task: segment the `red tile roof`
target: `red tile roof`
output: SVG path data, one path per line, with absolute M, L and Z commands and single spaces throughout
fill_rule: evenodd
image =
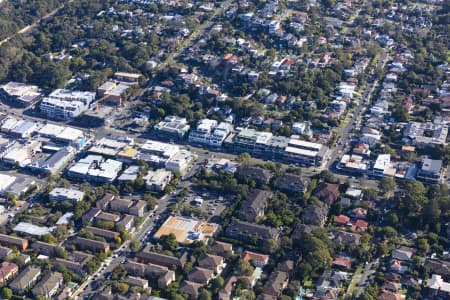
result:
M 242 254 L 241 258 L 244 260 L 249 261 L 251 260 L 256 261 L 261 261 L 267 263 L 269 259 L 269 256 L 267 255 L 262 254 L 248 251 L 246 251 Z
M 334 259 L 332 263 L 334 266 L 343 267 L 350 269 L 351 267 L 351 260 L 348 258 L 340 257 L 338 257 Z
M 338 215 L 340 216 L 335 216 L 334 218 L 334 222 L 339 224 L 346 225 L 348 222 L 349 224 L 350 218 L 348 216 L 344 215 Z

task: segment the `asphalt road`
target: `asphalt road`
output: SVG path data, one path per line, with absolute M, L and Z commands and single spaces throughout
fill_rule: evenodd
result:
M 105 278 L 105 275 L 111 272 L 119 265 L 126 260 L 128 255 L 131 251 L 130 246 L 129 248 L 130 241 L 126 241 L 122 246 L 113 252 L 111 257 L 110 257 L 102 264 L 100 268 L 85 281 L 85 285 L 75 292 L 73 296 L 74 299 L 82 297 L 82 298 L 91 296 L 94 293 L 98 292 L 94 283 L 95 280 L 101 280 Z M 132 233 L 132 237 L 131 241 L 142 241 L 148 232 L 152 231 L 159 217 L 167 208 L 170 202 L 169 200 L 176 196 L 183 188 L 177 186 L 176 194 L 166 195 L 159 199 L 157 211 L 153 216 L 152 212 L 148 212 L 143 223 L 136 231 Z
M 328 169 L 332 168 L 341 154 L 346 152 L 346 148 L 350 145 L 350 133 L 354 130 L 358 120 L 360 118 L 363 111 L 363 108 L 367 106 L 376 89 L 379 80 L 374 80 L 373 82 L 369 82 L 360 98 L 358 105 L 353 113 L 353 115 L 347 125 L 343 127 L 339 135 L 340 137 L 337 143 L 333 149 L 331 153 L 330 158 L 326 165 L 327 170 Z M 376 68 L 379 69 L 383 68 L 386 63 L 388 59 L 388 54 L 385 48 L 379 60 Z M 373 71 L 371 75 L 373 77 Z
M 81 297 L 88 297 L 97 290 L 92 281 L 99 279 L 103 279 L 105 275 L 113 270 L 127 259 L 127 253 L 131 252 L 129 242 L 125 242 L 122 246 L 113 253 L 112 257 L 107 259 L 105 263 L 100 267 L 98 271 L 89 278 L 81 288 L 74 293 L 73 298 L 77 298 L 82 291 Z M 132 240 L 137 240 L 141 242 L 145 242 L 148 235 L 152 230 L 160 217 L 166 210 L 171 199 L 175 198 L 182 190 L 190 185 L 189 180 L 182 180 L 177 186 L 174 192 L 169 195 L 163 196 L 159 201 L 157 211 L 154 216 L 147 213 L 145 221 L 135 233 L 133 233 Z M 233 0 L 229 0 L 222 3 L 220 7 L 216 9 L 210 19 L 203 24 L 185 40 L 179 50 L 171 53 L 159 67 L 169 64 L 186 48 L 190 46 L 195 39 L 211 27 L 214 17 L 228 8 Z M 123 131 L 112 128 L 107 128 L 103 127 L 96 130 L 96 136 L 99 138 L 106 136 L 118 134 L 123 135 Z M 193 166 L 183 178 L 187 179 L 194 175 L 199 166 L 198 162 L 202 160 L 198 159 Z M 145 88 L 140 91 L 139 95 L 142 96 L 146 89 L 152 86 L 151 81 Z M 127 134 L 138 140 L 144 141 L 139 138 L 137 134 Z M 199 153 L 192 151 L 202 158 L 204 158 L 203 153 Z
M 363 293 L 366 287 L 369 283 L 370 278 L 375 272 L 376 267 L 373 266 L 379 265 L 378 264 L 378 259 L 376 260 L 366 264 L 360 276 L 360 278 L 356 288 L 356 295 L 357 297 Z

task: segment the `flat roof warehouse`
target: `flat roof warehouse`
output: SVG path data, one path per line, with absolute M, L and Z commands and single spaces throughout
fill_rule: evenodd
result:
M 177 240 L 180 244 L 189 244 L 197 240 L 207 242 L 209 238 L 213 236 L 216 231 L 218 230 L 219 226 L 218 224 L 210 223 L 193 219 L 176 216 L 170 216 L 158 230 L 155 234 L 153 238 L 159 239 L 163 235 L 171 234 L 171 233 L 175 235 Z

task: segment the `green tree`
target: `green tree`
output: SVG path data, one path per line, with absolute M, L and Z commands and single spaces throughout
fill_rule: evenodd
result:
M 251 276 L 253 273 L 254 269 L 252 265 L 247 261 L 240 258 L 235 269 L 238 275 L 247 276 Z
M 145 180 L 142 178 L 144 177 L 138 176 L 135 181 L 134 183 L 137 190 L 141 190 L 145 188 Z
M 208 249 L 207 245 L 202 241 L 196 241 L 190 245 L 193 250 L 193 256 L 197 258 L 201 257 L 201 256 L 205 255 Z
M 141 243 L 141 242 L 135 240 L 130 242 L 130 247 L 133 252 L 137 252 L 140 248 L 142 244 Z
M 43 241 L 50 244 L 55 244 L 57 243 L 57 239 L 51 234 L 47 234 L 43 236 Z
M 263 241 L 262 251 L 267 253 L 274 254 L 279 249 L 279 245 L 277 241 L 273 239 L 267 239 Z
M 160 238 L 159 243 L 163 248 L 164 250 L 168 250 L 172 251 L 178 248 L 178 243 L 176 239 L 176 236 L 172 233 L 171 233 L 167 235 L 162 235 Z
M 57 246 L 59 247 L 55 247 L 55 255 L 59 258 L 61 258 L 66 259 L 68 255 L 67 254 L 67 253 L 64 248 Z
M 129 289 L 129 285 L 125 283 L 121 282 L 120 281 L 117 285 L 117 289 L 119 293 L 123 294 L 127 293 Z
M 213 279 L 211 283 L 211 287 L 213 291 L 214 294 L 218 293 L 218 292 L 224 285 L 224 281 L 223 277 L 219 276 L 217 276 L 217 277 Z
M 249 165 L 251 161 L 251 155 L 245 152 L 238 155 L 237 159 L 239 163 L 243 166 L 247 166 Z
M 153 210 L 156 206 L 158 203 L 158 202 L 150 193 L 146 193 L 145 195 L 144 193 L 144 201 L 146 201 L 149 210 Z
M 211 300 L 212 298 L 211 292 L 210 292 L 206 289 L 202 289 L 200 293 L 199 294 L 198 299 L 201 300 Z
M 383 194 L 388 197 L 392 195 L 390 194 L 395 191 L 396 185 L 395 180 L 391 177 L 383 177 L 379 182 L 379 186 L 380 192 L 381 190 Z
M 11 299 L 13 295 L 13 294 L 12 290 L 6 287 L 3 287 L 1 293 L 3 298 L 7 299 Z

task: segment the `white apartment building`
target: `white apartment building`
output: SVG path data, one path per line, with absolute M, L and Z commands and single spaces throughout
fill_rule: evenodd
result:
M 391 155 L 389 154 L 379 154 L 377 158 L 373 167 L 373 175 L 382 177 L 389 176 L 394 176 L 395 174 L 395 169 L 392 164 L 391 161 Z
M 170 182 L 172 178 L 172 172 L 163 169 L 159 169 L 155 171 L 150 171 L 145 178 L 146 182 L 146 187 L 148 190 L 155 191 L 163 191 L 165 188 Z
M 284 158 L 289 161 L 300 164 L 316 166 L 320 166 L 323 162 L 325 158 L 329 153 L 329 148 L 326 146 L 318 143 L 314 143 L 297 139 L 292 137 L 289 141 L 287 146 L 284 150 Z
M 40 105 L 41 112 L 42 112 L 51 118 L 66 120 L 75 118 L 79 116 L 88 109 L 90 104 L 95 100 L 95 93 L 91 92 L 74 91 L 62 89 L 57 89 L 48 96 L 43 99 Z
M 66 201 L 70 202 L 75 203 L 82 200 L 84 196 L 84 192 L 76 190 L 63 188 L 54 188 L 49 194 L 49 200 L 52 201 Z
M 197 128 L 190 133 L 189 138 L 189 142 L 194 143 L 203 144 L 209 146 L 217 147 L 221 147 L 223 142 L 232 130 L 232 125 L 228 123 L 224 122 L 218 123 L 217 121 L 208 119 L 204 119 L 199 121 Z
M 190 164 L 195 158 L 195 156 L 190 151 L 186 150 L 180 150 L 177 154 L 168 161 L 166 162 L 165 167 L 167 170 L 184 175 L 188 169 Z

